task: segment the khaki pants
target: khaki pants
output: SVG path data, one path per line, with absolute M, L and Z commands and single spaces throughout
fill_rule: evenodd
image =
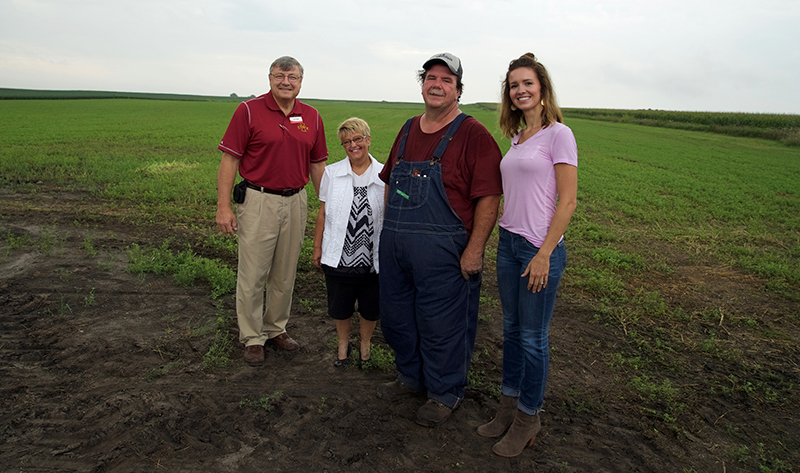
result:
M 244 203 L 237 206 L 238 232 L 237 317 L 240 333 L 239 340 L 246 345 L 262 344 L 284 332 L 289 318 L 298 260 L 303 241 L 307 215 L 307 196 L 305 188 L 293 196 L 286 197 L 248 189 Z

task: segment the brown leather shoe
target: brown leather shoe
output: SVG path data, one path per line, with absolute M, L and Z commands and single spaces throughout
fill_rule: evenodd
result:
M 402 383 L 399 379 L 395 379 L 394 381 L 380 385 L 377 389 L 377 396 L 382 399 L 390 401 L 396 401 L 407 395 L 415 395 L 419 393 Z
M 263 364 L 265 360 L 264 348 L 263 345 L 256 344 L 245 347 L 244 354 L 244 358 L 245 362 L 252 366 L 259 366 Z
M 453 410 L 435 399 L 429 399 L 426 403 L 417 410 L 415 421 L 417 424 L 425 427 L 434 427 L 442 423 L 449 417 Z
M 286 332 L 285 332 L 269 340 L 272 343 L 281 349 L 287 351 L 292 351 L 296 350 L 300 347 L 298 343 L 291 338 Z

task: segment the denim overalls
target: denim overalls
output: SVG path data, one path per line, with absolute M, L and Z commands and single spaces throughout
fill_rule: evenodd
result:
M 449 204 L 443 183 L 440 159 L 450 139 L 467 115 L 461 114 L 452 122 L 430 161 L 414 162 L 402 160 L 411 120 L 404 126 L 395 166 L 390 175 L 389 190 L 380 245 L 380 269 L 381 324 L 384 337 L 395 352 L 399 380 L 407 386 L 421 392 L 451 408 L 455 408 L 463 397 L 476 334 L 481 275 L 477 274 L 466 280 L 462 277 L 460 259 L 468 240 L 465 226 Z

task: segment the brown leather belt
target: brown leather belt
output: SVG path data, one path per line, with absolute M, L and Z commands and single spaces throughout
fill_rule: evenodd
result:
M 247 182 L 246 186 L 251 189 L 257 190 L 263 193 L 266 193 L 283 196 L 291 196 L 296 194 L 301 191 L 304 187 L 296 188 L 287 188 L 279 190 L 276 190 L 258 186 L 248 181 Z

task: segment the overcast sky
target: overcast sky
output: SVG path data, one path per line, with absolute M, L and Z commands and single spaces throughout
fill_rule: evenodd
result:
M 800 113 L 800 0 L 608 0 L 601 2 L 574 0 L 547 1 L 517 0 L 330 0 L 257 1 L 245 0 L 0 0 L 0 87 L 38 89 L 124 91 L 213 95 L 260 95 L 268 90 L 268 66 L 278 56 L 291 55 L 300 61 L 306 70 L 300 98 L 422 102 L 414 74 L 431 54 L 447 51 L 461 57 L 464 68 L 464 103 L 499 101 L 499 86 L 509 61 L 530 50 L 549 69 L 562 107 Z

